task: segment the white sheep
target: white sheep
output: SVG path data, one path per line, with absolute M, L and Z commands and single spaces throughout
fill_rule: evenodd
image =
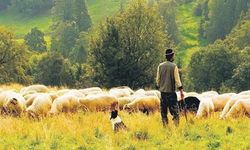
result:
M 218 95 L 213 97 L 212 99 L 214 106 L 215 111 L 219 111 L 223 110 L 223 109 L 226 104 L 230 99 L 232 97 L 237 94 L 233 93 L 223 93 L 225 94 Z
M 114 96 L 118 98 L 121 97 L 127 97 L 134 93 L 134 91 L 130 88 L 126 86 L 121 86 L 123 87 L 118 87 L 112 88 L 109 90 L 109 94 Z
M 77 110 L 80 105 L 79 100 L 76 96 L 69 93 L 70 94 L 66 94 L 55 99 L 53 102 L 51 109 L 49 113 L 52 114 L 57 114 L 61 112 L 66 112 L 66 113 L 70 112 L 73 113 L 77 112 Z
M 1 113 L 4 114 L 10 114 L 15 116 L 19 116 L 24 112 L 26 108 L 25 104 L 25 100 L 22 95 L 13 91 L 4 91 L 0 93 L 0 105 Z
M 103 92 L 101 88 L 97 87 L 93 87 L 89 88 L 81 89 L 77 90 L 79 91 L 86 96 L 89 95 L 101 94 Z
M 39 94 L 34 98 L 33 102 L 26 110 L 27 112 L 29 117 L 32 118 L 37 119 L 35 118 L 40 119 L 40 117 L 44 117 L 47 116 L 49 111 L 50 111 L 52 103 L 52 100 L 49 94 L 43 93 L 41 93 Z
M 224 119 L 226 115 L 229 111 L 232 106 L 239 100 L 243 99 L 247 99 L 250 98 L 250 95 L 241 95 L 237 94 L 233 96 L 228 100 L 228 101 L 224 107 L 223 110 L 220 115 L 220 119 Z
M 29 94 L 38 93 L 45 93 L 49 91 L 49 89 L 44 85 L 29 85 L 31 86 L 21 88 L 20 93 L 24 96 Z
M 205 96 L 199 96 L 198 98 L 200 101 L 199 107 L 196 115 L 197 118 L 208 117 L 210 116 L 213 111 L 214 113 L 214 105 L 212 99 L 212 98 Z
M 116 103 L 118 103 L 118 101 L 116 97 L 108 94 L 99 94 L 95 95 L 89 95 L 83 98 L 81 98 L 79 99 L 81 107 L 85 109 L 86 110 L 94 112 L 97 111 L 109 111 L 111 107 L 111 104 Z
M 246 99 L 241 99 L 239 100 L 234 104 L 226 115 L 225 118 L 228 118 L 232 116 L 236 116 L 240 114 L 245 114 L 246 112 L 249 116 L 250 114 L 250 98 Z
M 160 107 L 160 99 L 156 96 L 142 96 L 144 97 L 139 97 L 137 98 L 133 101 L 125 105 L 123 109 L 130 113 L 133 112 L 138 112 L 140 111 L 144 113 L 145 111 L 148 115 L 151 111 L 152 113 L 158 111 L 159 111 Z

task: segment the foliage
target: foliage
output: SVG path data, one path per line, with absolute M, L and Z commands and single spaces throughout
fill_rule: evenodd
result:
M 75 45 L 76 42 L 78 38 L 78 30 L 75 23 L 73 22 L 68 21 L 64 22 L 58 22 L 58 25 L 57 23 L 56 28 L 52 35 L 51 43 L 51 47 L 52 51 L 54 51 L 61 52 L 64 57 L 69 57 L 69 55 Z
M 53 52 L 55 53 L 48 53 L 41 58 L 36 67 L 37 67 L 37 71 L 35 75 L 35 82 L 47 85 L 58 86 L 62 86 L 66 85 L 69 86 L 73 86 L 75 81 L 74 76 L 74 69 L 68 60 L 63 58 L 63 56 L 59 53 Z
M 1 0 L 0 3 L 0 11 L 3 10 L 4 10 L 11 4 L 10 0 Z
M 76 41 L 74 47 L 70 53 L 70 58 L 71 62 L 78 63 L 80 63 L 81 64 L 86 62 L 87 56 L 87 46 L 85 45 L 88 45 L 88 34 L 84 32 L 80 32 L 79 38 Z
M 234 71 L 234 73 L 232 77 L 231 86 L 235 88 L 238 91 L 245 90 L 249 90 L 250 88 L 250 83 L 249 85 L 250 77 L 250 61 L 249 63 L 250 57 L 250 47 L 246 47 L 245 50 L 244 48 L 240 54 L 240 59 L 241 57 L 239 64 Z
M 90 28 L 91 24 L 91 20 L 86 7 L 85 1 L 81 0 L 56 0 L 55 5 L 52 10 L 53 20 L 53 24 L 52 28 L 54 29 L 52 36 L 52 41 L 51 49 L 62 53 L 64 57 L 68 58 L 76 55 L 77 54 L 81 51 L 84 51 L 80 53 L 84 53 L 85 49 L 86 46 L 78 43 L 82 40 L 82 37 L 79 37 L 79 33 L 82 31 L 86 31 Z M 75 58 L 73 59 L 78 59 L 79 61 L 79 58 Z M 75 45 L 76 43 L 77 41 L 77 45 Z
M 75 7 L 74 11 L 76 24 L 77 24 L 79 31 L 88 31 L 88 30 L 91 26 L 91 19 L 88 13 L 88 11 L 86 5 L 85 0 L 75 0 Z
M 158 1 L 158 2 L 160 13 L 163 17 L 163 19 L 166 25 L 166 30 L 167 36 L 169 36 L 177 45 L 180 42 L 178 32 L 179 34 L 178 28 L 176 22 L 176 9 L 177 5 L 175 1 L 173 0 L 166 1 L 162 0 L 160 1 Z
M 11 32 L 0 26 L 0 83 L 14 82 L 26 84 L 31 82 L 30 76 L 29 76 L 27 71 L 29 70 L 28 58 L 29 53 L 26 46 L 22 44 L 18 44 L 15 40 L 14 42 L 14 36 Z
M 165 27 L 163 22 L 156 7 L 149 7 L 145 0 L 139 0 L 130 3 L 127 9 L 121 12 L 116 16 L 106 20 L 105 24 L 100 25 L 97 33 L 92 34 L 90 41 L 90 53 L 89 61 L 94 71 L 92 71 L 94 81 L 103 86 L 108 87 L 123 85 L 134 87 L 148 86 L 154 84 L 154 78 L 157 66 L 167 43 L 170 43 L 164 31 Z
M 206 37 L 210 43 L 213 43 L 215 40 L 220 39 L 224 39 L 227 34 L 231 32 L 232 29 L 237 23 L 243 12 L 244 14 L 248 9 L 248 0 L 242 0 L 238 1 L 232 0 L 224 1 L 226 0 L 212 0 L 208 2 L 208 11 L 209 9 L 208 16 L 208 21 L 204 22 L 204 23 L 208 25 L 204 25 L 206 34 Z
M 220 41 L 219 41 L 214 44 L 206 47 L 193 54 L 191 60 L 187 79 L 189 80 L 189 84 L 193 87 L 191 89 L 199 92 L 213 89 L 219 91 L 219 90 L 223 83 L 224 83 L 231 78 L 233 74 L 233 70 L 236 66 L 236 64 L 233 60 L 233 57 L 237 56 L 226 46 Z
M 32 28 L 30 33 L 29 33 L 24 37 L 25 43 L 25 44 L 29 46 L 31 50 L 40 51 L 40 52 L 42 51 L 46 51 L 47 47 L 46 49 L 46 45 L 47 45 L 45 40 L 44 37 L 44 33 L 41 31 L 36 27 L 34 28 Z

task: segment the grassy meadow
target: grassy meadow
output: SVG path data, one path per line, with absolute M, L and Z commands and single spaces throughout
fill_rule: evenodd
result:
M 225 120 L 219 120 L 217 112 L 211 118 L 198 120 L 194 119 L 192 115 L 188 116 L 188 120 L 187 124 L 183 116 L 181 119 L 180 127 L 176 128 L 171 121 L 168 128 L 162 128 L 159 112 L 149 116 L 140 113 L 131 115 L 124 112 L 120 112 L 121 117 L 129 129 L 129 131 L 122 131 L 118 133 L 113 133 L 109 119 L 109 114 L 100 112 L 96 113 L 85 112 L 80 112 L 72 115 L 67 114 L 46 118 L 40 121 L 33 121 L 24 116 L 20 118 L 4 117 L 0 117 L 0 149 L 39 149 L 43 150 L 50 149 L 77 149 L 81 150 L 90 149 L 103 149 L 107 150 L 118 149 L 130 150 L 141 149 L 155 150 L 162 149 L 162 150 L 169 149 L 222 149 L 229 150 L 242 149 L 246 150 L 250 149 L 250 122 L 249 118 L 242 117 L 237 119 Z
M 200 17 L 198 17 L 193 14 L 193 10 L 195 6 L 197 3 L 197 1 L 194 1 L 187 4 L 183 4 L 179 6 L 178 7 L 176 16 L 178 28 L 180 32 L 180 35 L 182 42 L 179 46 L 178 57 L 182 58 L 182 63 L 184 67 L 186 67 L 190 61 L 192 54 L 198 50 L 203 46 L 206 45 L 206 41 L 205 40 L 200 38 L 198 33 Z
M 237 149 L 248 150 L 250 149 L 250 119 L 244 116 L 238 118 L 225 120 L 219 120 L 219 113 L 212 114 L 210 118 L 197 119 L 191 114 L 188 115 L 188 123 L 182 115 L 180 122 L 180 126 L 176 128 L 171 120 L 171 116 L 169 116 L 170 124 L 166 129 L 162 127 L 160 114 L 159 112 L 147 116 L 141 113 L 131 114 L 122 111 L 118 114 L 129 129 L 128 131 L 123 131 L 116 133 L 113 132 L 110 120 L 109 119 L 109 113 L 99 112 L 82 112 L 81 110 L 75 114 L 61 114 L 57 116 L 45 118 L 39 121 L 31 120 L 24 114 L 22 117 L 18 118 L 0 116 L 0 149 L 13 150 L 11 149 L 26 150 L 28 149 L 43 150 L 57 149 L 62 150 L 119 150 L 134 150 L 138 149 L 149 150 L 171 150 L 186 149 L 190 150 L 197 149 L 197 150 L 204 149 L 212 150 L 214 149 L 233 150 Z M 14 89 L 18 91 L 23 87 L 19 84 L 1 85 L 1 89 Z M 52 91 L 58 89 L 57 87 L 50 87 Z

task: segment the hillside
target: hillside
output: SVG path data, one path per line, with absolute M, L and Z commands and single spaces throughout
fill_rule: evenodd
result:
M 177 19 L 177 23 L 180 33 L 180 35 L 182 42 L 179 46 L 178 48 L 179 50 L 178 57 L 181 57 L 183 67 L 187 67 L 189 61 L 190 61 L 192 54 L 196 51 L 201 47 L 207 44 L 205 40 L 200 38 L 199 35 L 198 31 L 199 25 L 200 17 L 198 17 L 193 14 L 193 9 L 198 1 L 199 0 L 195 0 L 195 1 L 185 4 L 180 5 L 177 9 L 177 13 L 176 17 Z
M 50 11 L 44 12 L 38 15 L 34 16 L 27 16 L 23 14 L 18 13 L 16 10 L 7 10 L 5 11 L 1 11 L 0 14 L 0 24 L 12 29 L 16 32 L 17 38 L 22 38 L 25 34 L 29 32 L 31 28 L 36 27 L 40 29 L 48 35 L 50 33 L 50 29 L 49 28 L 52 23 L 52 20 Z M 94 25 L 98 23 L 106 17 L 109 16 L 113 15 L 120 7 L 120 0 L 86 0 L 89 13 L 91 17 L 92 21 Z

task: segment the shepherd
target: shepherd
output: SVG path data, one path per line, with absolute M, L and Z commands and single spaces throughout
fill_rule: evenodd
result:
M 182 84 L 180 79 L 179 70 L 176 64 L 174 62 L 173 64 L 175 54 L 173 50 L 168 48 L 165 52 L 166 61 L 159 64 L 158 68 L 157 69 L 156 81 L 157 87 L 161 93 L 161 97 L 160 106 L 162 121 L 164 127 L 168 126 L 168 120 L 167 116 L 168 110 L 169 108 L 170 113 L 173 117 L 173 119 L 175 126 L 179 126 L 179 110 L 177 100 L 176 90 L 177 88 L 180 92 L 180 96 L 182 100 L 184 97 L 184 93 Z

